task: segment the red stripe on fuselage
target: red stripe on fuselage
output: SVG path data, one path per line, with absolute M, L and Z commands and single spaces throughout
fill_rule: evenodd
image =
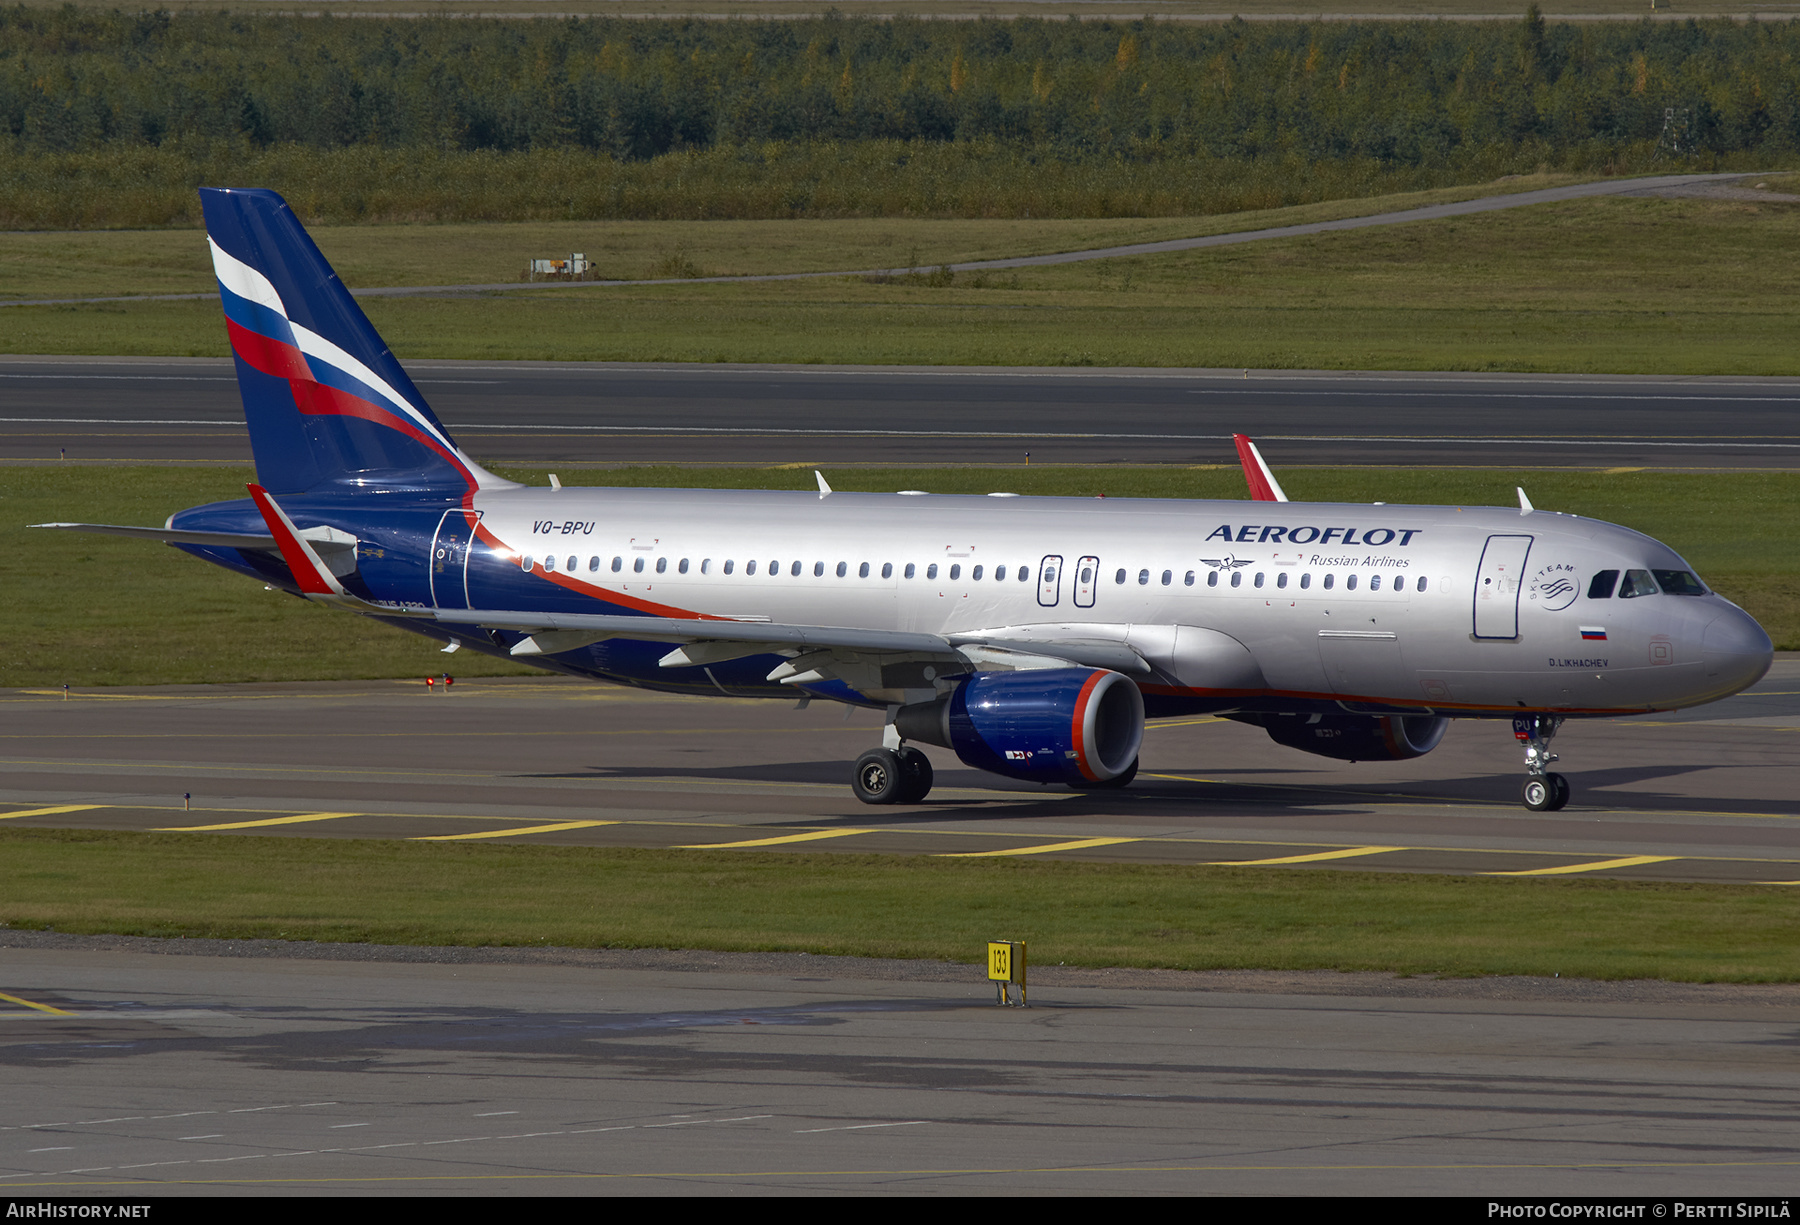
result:
M 601 603 L 628 608 L 649 615 L 672 619 L 717 621 L 729 624 L 733 619 L 672 606 L 668 606 L 617 592 L 600 589 L 559 572 L 544 572 L 534 567 L 532 574 Z M 483 523 L 476 523 L 475 536 L 496 551 L 516 557 L 521 553 L 501 540 Z

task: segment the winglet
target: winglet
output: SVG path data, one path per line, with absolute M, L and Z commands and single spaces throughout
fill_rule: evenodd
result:
M 309 596 L 328 596 L 345 597 L 349 595 L 329 569 L 300 536 L 296 527 L 261 485 L 250 483 L 247 488 L 279 547 L 284 560 L 303 593 Z
M 1277 502 L 1285 502 L 1289 500 L 1253 442 L 1246 435 L 1234 433 L 1233 437 L 1253 500 Z
M 815 470 L 815 476 L 817 480 L 819 491 L 819 498 L 822 499 L 830 495 L 833 491 L 820 471 Z

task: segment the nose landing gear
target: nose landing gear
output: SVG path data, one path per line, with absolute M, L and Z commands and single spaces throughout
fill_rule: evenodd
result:
M 1546 766 L 1560 759 L 1557 754 L 1549 752 L 1548 745 L 1564 721 L 1561 716 L 1531 715 L 1512 719 L 1516 739 L 1525 745 L 1524 753 L 1528 777 L 1522 786 L 1522 799 L 1525 807 L 1532 811 L 1556 811 L 1562 809 L 1571 798 L 1571 786 L 1561 773 L 1547 771 Z

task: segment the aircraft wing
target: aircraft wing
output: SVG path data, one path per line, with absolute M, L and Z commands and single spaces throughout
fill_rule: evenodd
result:
M 553 654 L 611 638 L 668 642 L 678 648 L 663 660 L 665 666 L 691 666 L 762 653 L 935 656 L 950 660 L 1021 668 L 1079 665 L 1139 673 L 1150 671 L 1140 655 L 1122 642 L 1028 639 L 980 634 L 931 634 L 901 631 L 716 619 L 687 619 L 606 615 L 439 609 L 438 622 L 510 630 L 528 635 L 511 652 L 523 656 Z

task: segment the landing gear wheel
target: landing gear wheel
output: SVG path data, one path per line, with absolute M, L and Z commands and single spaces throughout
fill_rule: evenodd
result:
M 899 755 L 888 749 L 876 749 L 865 753 L 857 759 L 853 770 L 852 785 L 857 798 L 866 804 L 885 805 L 900 802 L 908 773 L 903 767 Z
M 921 802 L 931 790 L 934 780 L 934 772 L 930 761 L 924 753 L 915 747 L 907 746 L 898 753 L 903 780 L 897 802 L 910 804 Z
M 1522 799 L 1525 807 L 1532 811 L 1557 811 L 1565 806 L 1571 796 L 1571 787 L 1564 776 L 1553 772 L 1528 778 L 1522 786 Z
M 1134 758 L 1127 768 L 1117 776 L 1107 780 L 1071 784 L 1076 790 L 1099 790 L 1122 789 L 1128 787 L 1136 777 L 1139 769 L 1138 759 Z

